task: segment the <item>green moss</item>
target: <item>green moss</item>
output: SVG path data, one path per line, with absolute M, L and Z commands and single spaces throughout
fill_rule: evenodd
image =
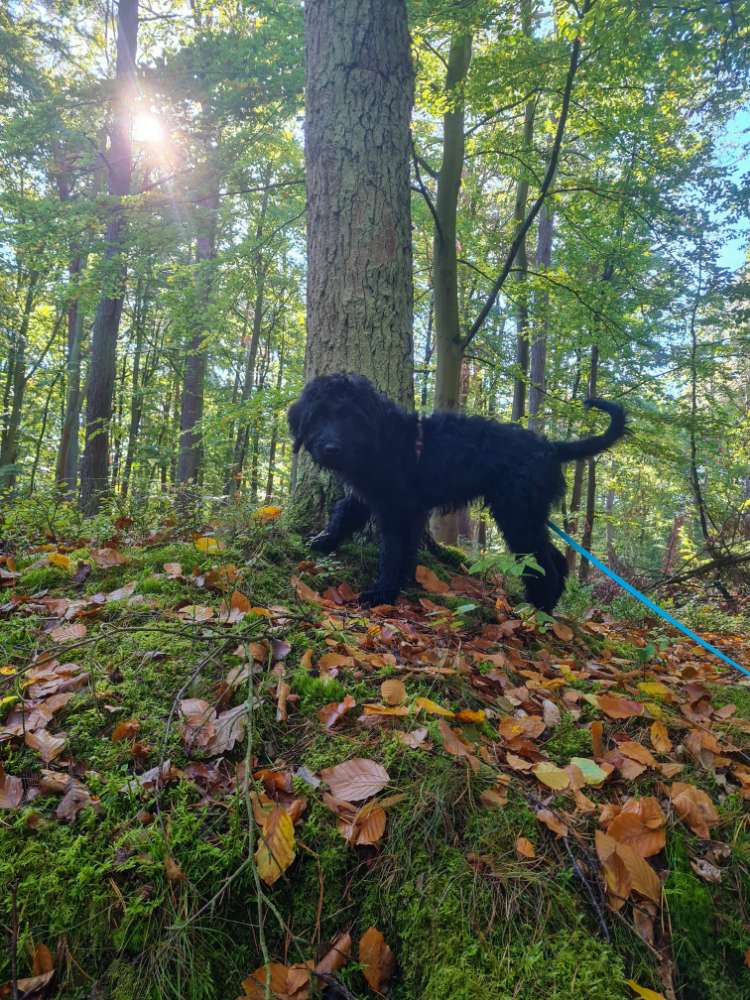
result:
M 68 572 L 60 568 L 51 565 L 23 570 L 17 583 L 17 590 L 22 593 L 30 594 L 41 590 L 56 589 L 63 587 L 70 582 L 71 577 Z
M 545 743 L 544 748 L 550 759 L 559 765 L 568 765 L 572 756 L 590 757 L 592 750 L 591 737 L 587 728 L 581 726 L 580 721 L 576 722 L 568 712 L 563 712 L 561 722 L 553 731 L 551 738 Z

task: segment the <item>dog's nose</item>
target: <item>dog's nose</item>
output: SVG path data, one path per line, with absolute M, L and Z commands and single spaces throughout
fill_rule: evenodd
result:
M 339 454 L 339 448 L 337 445 L 330 443 L 323 445 L 323 455 L 326 460 L 332 460 L 336 458 Z

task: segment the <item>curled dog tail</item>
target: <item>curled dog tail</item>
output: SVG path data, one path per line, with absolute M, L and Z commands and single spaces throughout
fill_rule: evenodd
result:
M 592 398 L 585 401 L 584 405 L 588 408 L 594 408 L 610 414 L 610 425 L 604 433 L 575 441 L 562 441 L 552 442 L 557 456 L 561 462 L 565 462 L 593 457 L 616 443 L 627 432 L 625 412 L 624 408 L 619 404 L 603 400 L 599 398 Z

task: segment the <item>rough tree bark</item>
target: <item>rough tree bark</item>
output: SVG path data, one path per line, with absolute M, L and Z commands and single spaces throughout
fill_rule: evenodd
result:
M 414 81 L 405 0 L 309 0 L 305 5 L 306 72 L 305 154 L 307 183 L 307 342 L 304 374 L 308 380 L 320 374 L 344 370 L 361 372 L 402 405 L 413 407 L 412 288 L 409 131 Z M 302 454 L 296 474 L 293 519 L 301 530 L 319 526 L 330 488 Z
M 457 34 L 451 38 L 445 83 L 448 107 L 443 117 L 443 140 L 441 165 L 437 175 L 432 275 L 434 332 L 438 358 L 435 393 L 435 410 L 455 410 L 461 408 L 460 389 L 463 354 L 459 314 L 456 233 L 457 211 L 464 161 L 465 140 L 464 127 L 465 120 L 463 87 L 471 60 L 472 37 L 466 34 Z M 459 520 L 456 512 L 433 516 L 432 531 L 440 542 L 454 545 L 458 543 Z
M 123 252 L 125 220 L 119 205 L 115 205 L 105 232 L 105 288 L 98 305 L 93 327 L 87 389 L 84 450 L 81 471 L 81 509 L 88 514 L 95 514 L 109 485 L 109 428 L 112 412 L 116 359 L 116 347 L 123 302 L 126 263 Z M 131 123 L 136 87 L 135 75 L 138 26 L 138 0 L 120 0 L 118 7 L 118 30 L 114 105 L 109 148 L 106 155 L 109 195 L 118 201 L 129 194 L 132 168 Z
M 79 428 L 82 397 L 81 390 L 81 359 L 83 336 L 83 313 L 76 288 L 78 278 L 83 270 L 84 260 L 82 256 L 76 255 L 71 259 L 69 270 L 72 294 L 67 313 L 66 392 L 64 415 L 56 463 L 56 482 L 69 496 L 74 493 L 77 479 L 79 452 Z

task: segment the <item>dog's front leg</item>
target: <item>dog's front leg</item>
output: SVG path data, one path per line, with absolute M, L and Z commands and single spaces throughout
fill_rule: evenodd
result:
M 359 602 L 366 605 L 389 604 L 394 603 L 401 587 L 404 555 L 407 543 L 407 533 L 404 525 L 379 522 L 381 538 L 380 543 L 380 560 L 378 577 L 373 586 L 359 595 Z
M 316 551 L 324 553 L 333 552 L 338 546 L 355 532 L 364 528 L 370 516 L 369 507 L 362 500 L 350 494 L 336 503 L 331 513 L 328 524 L 324 530 L 310 540 L 310 547 Z

